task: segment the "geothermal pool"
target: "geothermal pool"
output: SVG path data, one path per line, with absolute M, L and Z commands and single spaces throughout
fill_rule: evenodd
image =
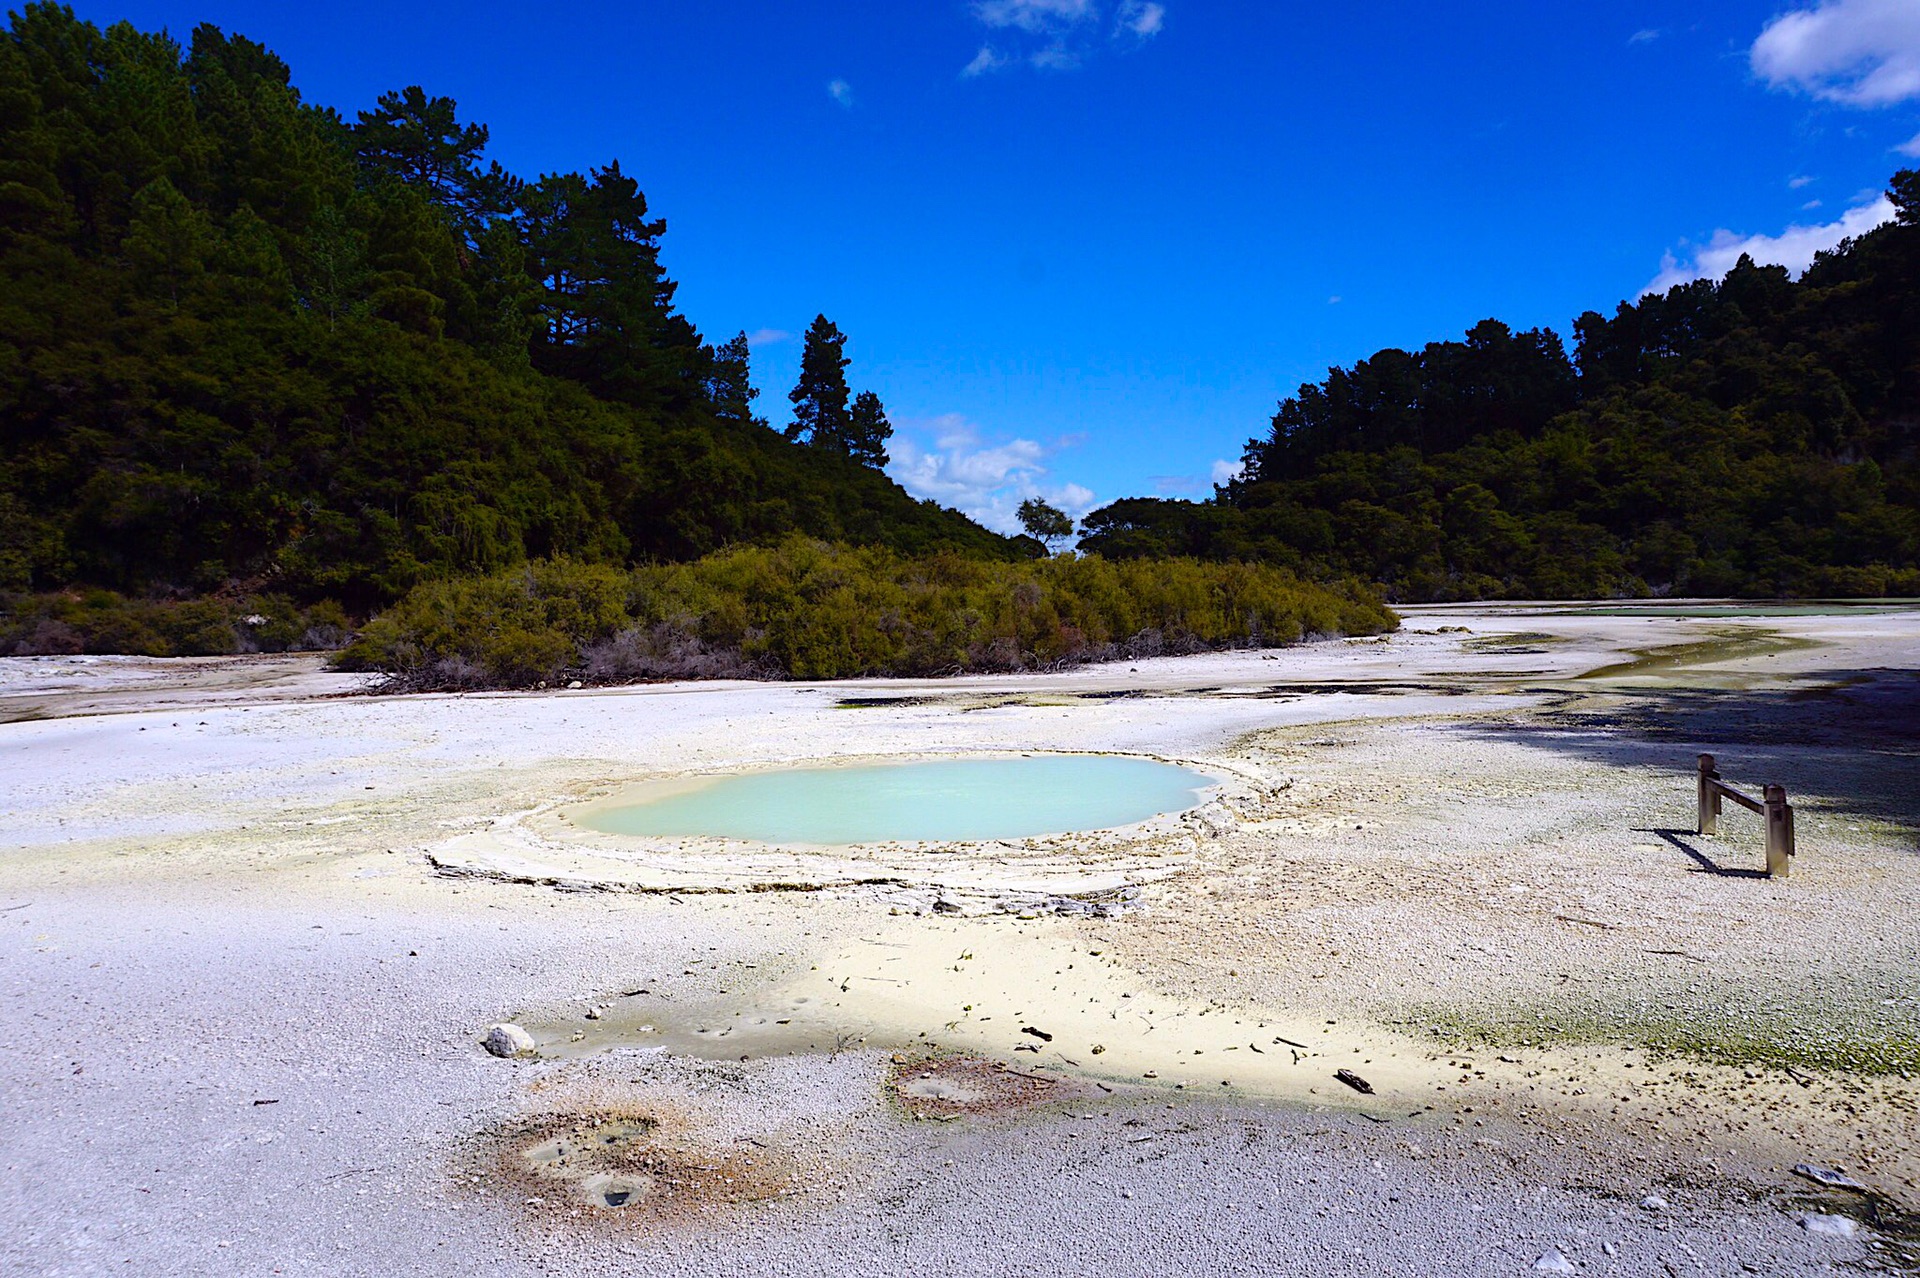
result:
M 1027 755 L 1007 758 L 977 758 L 802 768 L 726 775 L 665 789 L 653 797 L 615 797 L 570 813 L 577 825 L 603 833 L 642 836 L 707 836 L 768 842 L 836 845 L 896 841 L 979 841 L 1112 828 L 1196 806 L 1215 779 L 1195 770 L 1150 759 L 1099 755 Z

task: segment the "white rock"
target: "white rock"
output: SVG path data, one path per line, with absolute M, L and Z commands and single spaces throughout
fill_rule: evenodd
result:
M 1800 1218 L 1800 1223 L 1805 1230 L 1810 1233 L 1842 1238 L 1853 1238 L 1858 1235 L 1860 1228 L 1858 1222 L 1848 1216 L 1829 1214 L 1809 1214 Z
M 1572 1274 L 1578 1271 L 1572 1262 L 1557 1248 L 1550 1248 L 1533 1263 L 1533 1269 L 1538 1272 L 1560 1274 Z
M 534 1051 L 536 1046 L 534 1039 L 524 1028 L 512 1023 L 500 1023 L 489 1027 L 482 1044 L 488 1052 L 496 1057 L 509 1058 Z
M 1665 1210 L 1670 1207 L 1670 1203 L 1660 1196 L 1650 1194 L 1643 1198 L 1640 1204 L 1643 1209 L 1650 1211 L 1658 1211 Z

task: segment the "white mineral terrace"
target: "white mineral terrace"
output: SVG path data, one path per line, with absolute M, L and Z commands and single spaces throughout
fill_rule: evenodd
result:
M 1802 1273 L 1911 1255 L 1920 1189 L 1920 613 L 1909 609 L 1653 610 L 1479 605 L 1408 610 L 1399 635 L 1028 676 L 825 684 L 708 683 L 520 694 L 376 697 L 307 656 L 234 659 L 17 658 L 0 661 L 0 967 L 8 1026 L 0 1061 L 0 1273 L 433 1274 L 480 1255 L 490 1273 L 1531 1273 Z M 1206 788 L 1089 832 L 840 841 L 609 830 L 594 814 L 740 774 L 1023 756 L 1144 759 L 1194 769 Z M 1798 835 L 1790 878 L 1766 878 L 1760 818 L 1730 805 L 1714 838 L 1694 834 L 1699 753 L 1745 793 L 1785 785 Z

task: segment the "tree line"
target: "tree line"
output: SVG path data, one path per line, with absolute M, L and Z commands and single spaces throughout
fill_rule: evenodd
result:
M 1380 583 L 1398 600 L 1645 595 L 1920 595 L 1920 173 L 1900 171 L 1890 185 L 1898 219 L 1819 256 L 1801 278 L 1744 257 L 1723 279 L 1692 282 L 1574 320 L 1572 350 L 1549 328 L 1517 332 L 1495 319 L 1417 351 L 1387 349 L 1298 389 L 1246 447 L 1242 475 L 1204 502 L 1124 498 L 1084 519 L 1080 547 L 1113 557 L 1192 556 L 1283 564 L 1314 577 L 1353 575 Z

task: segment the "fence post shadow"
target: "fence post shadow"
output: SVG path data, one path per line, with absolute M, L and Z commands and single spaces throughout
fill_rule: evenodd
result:
M 1696 836 L 1696 831 L 1670 828 L 1634 828 L 1632 832 L 1651 834 L 1657 836 L 1684 853 L 1696 863 L 1695 872 L 1706 872 L 1722 877 L 1756 879 L 1765 879 L 1771 877 L 1766 871 L 1748 868 L 1722 866 L 1689 841 Z

